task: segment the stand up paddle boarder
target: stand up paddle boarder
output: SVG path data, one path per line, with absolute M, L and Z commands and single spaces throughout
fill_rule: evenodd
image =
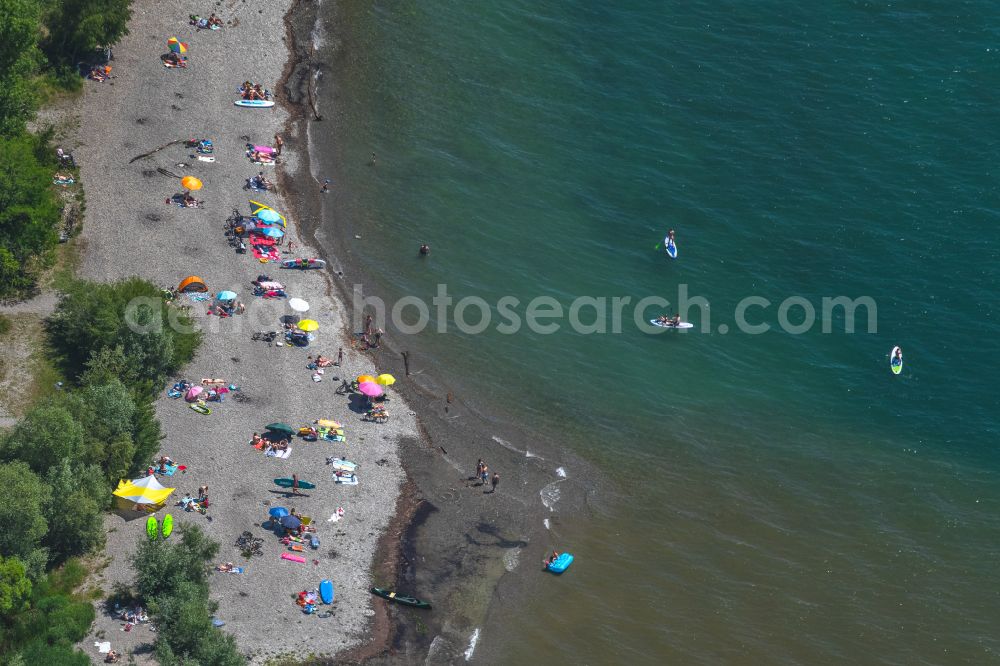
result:
M 901 373 L 903 366 L 902 352 L 900 346 L 893 347 L 891 354 L 891 359 L 890 364 L 892 372 L 897 375 Z
M 673 259 L 676 259 L 678 252 L 675 240 L 675 231 L 672 229 L 668 231 L 667 237 L 664 240 L 666 253 Z

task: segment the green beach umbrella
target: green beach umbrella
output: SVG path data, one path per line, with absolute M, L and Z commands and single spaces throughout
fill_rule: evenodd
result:
M 295 432 L 292 427 L 284 423 L 271 423 L 265 427 L 267 431 L 279 433 L 283 433 L 289 436 L 293 436 Z

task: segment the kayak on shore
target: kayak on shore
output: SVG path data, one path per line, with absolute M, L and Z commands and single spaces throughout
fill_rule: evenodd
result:
M 371 593 L 391 601 L 404 605 L 425 609 L 431 609 L 431 604 L 413 597 L 406 595 L 399 594 L 395 592 L 375 587 L 370 588 Z

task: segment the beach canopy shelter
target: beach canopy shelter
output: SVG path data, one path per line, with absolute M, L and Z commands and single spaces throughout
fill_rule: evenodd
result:
M 153 475 L 129 481 L 121 480 L 117 489 L 113 491 L 113 495 L 123 501 L 131 504 L 152 505 L 162 505 L 175 489 L 163 487 Z
M 209 291 L 204 281 L 200 277 L 192 275 L 185 278 L 181 281 L 178 287 L 178 291 L 182 293 L 200 292 L 203 293 Z

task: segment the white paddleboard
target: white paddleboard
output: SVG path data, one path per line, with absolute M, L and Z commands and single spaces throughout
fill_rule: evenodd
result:
M 694 327 L 693 323 L 685 322 L 681 322 L 676 326 L 669 324 L 664 324 L 654 319 L 649 321 L 651 325 L 667 329 L 690 329 Z
M 234 102 L 235 105 L 239 106 L 255 108 L 268 108 L 274 106 L 275 102 L 271 100 L 249 100 L 239 99 Z
M 664 243 L 666 252 L 672 259 L 676 259 L 678 255 L 678 251 L 677 246 L 675 241 L 671 241 L 668 236 L 664 238 Z
M 211 163 L 214 163 L 216 160 L 214 156 L 200 155 L 198 155 L 197 158 L 200 161 Z
M 900 354 L 900 358 L 896 359 L 896 353 L 901 349 L 897 346 L 895 346 L 890 353 L 890 368 L 894 374 L 898 375 L 902 372 L 903 364 L 902 354 Z

